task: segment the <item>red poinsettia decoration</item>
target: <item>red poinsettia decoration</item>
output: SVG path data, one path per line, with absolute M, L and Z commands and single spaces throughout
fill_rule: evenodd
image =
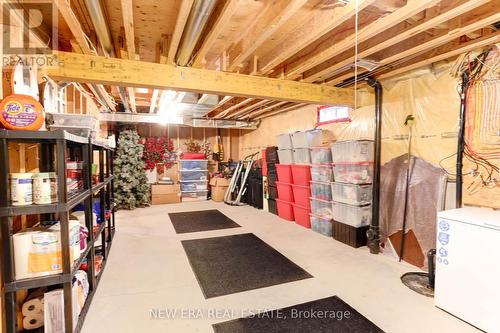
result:
M 175 153 L 174 146 L 172 141 L 166 137 L 150 137 L 146 138 L 141 138 L 140 143 L 144 145 L 143 158 L 145 162 L 145 170 L 153 170 L 156 168 L 159 173 L 163 173 L 165 169 L 171 168 L 175 159 Z

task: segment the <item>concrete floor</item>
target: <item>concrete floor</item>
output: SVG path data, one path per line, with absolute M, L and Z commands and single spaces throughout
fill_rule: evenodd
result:
M 400 263 L 385 255 L 370 255 L 367 248 L 354 249 L 270 214 L 250 207 L 234 207 L 209 201 L 156 206 L 130 211 L 117 212 L 117 231 L 108 262 L 84 325 L 83 333 L 125 332 L 213 332 L 211 324 L 232 319 L 250 311 L 262 311 L 284 307 L 330 296 L 337 295 L 385 331 L 389 333 L 424 332 L 480 332 L 471 326 L 434 307 L 432 299 L 416 294 L 401 284 L 400 277 L 404 272 L 415 270 L 412 266 Z M 314 278 L 205 300 L 179 240 L 230 235 L 252 232 L 314 276 Z M 177 235 L 169 221 L 168 212 L 210 209 L 218 209 L 243 227 L 239 228 Z

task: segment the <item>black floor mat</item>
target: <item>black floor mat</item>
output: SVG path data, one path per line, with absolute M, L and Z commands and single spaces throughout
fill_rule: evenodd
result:
M 169 216 L 174 228 L 178 234 L 222 229 L 241 227 L 239 225 L 219 211 L 217 210 L 204 210 L 200 211 L 191 211 L 176 213 L 169 213 Z
M 203 292 L 206 298 L 210 298 L 294 281 L 313 277 L 312 276 L 252 233 L 229 236 L 182 241 L 183 246 Z
M 213 325 L 215 333 L 309 333 L 383 333 L 383 331 L 362 315 L 339 298 L 335 296 L 331 297 L 277 310 L 266 312 L 259 314 L 254 314 L 250 317 L 242 318 Z

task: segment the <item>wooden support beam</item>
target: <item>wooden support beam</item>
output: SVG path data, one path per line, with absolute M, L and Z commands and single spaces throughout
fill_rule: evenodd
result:
M 197 52 L 196 56 L 193 63 L 193 67 L 197 68 L 201 68 L 206 55 L 220 34 L 223 29 L 225 29 L 228 23 L 238 7 L 239 4 L 239 0 L 227 0 L 222 10 L 212 28 L 204 39 L 202 44 L 200 48 Z
M 440 0 L 419 0 L 417 1 L 412 1 L 403 7 L 386 16 L 381 18 L 359 30 L 357 39 L 359 44 L 390 28 L 395 25 L 415 15 L 424 10 L 437 4 Z M 352 34 L 321 52 L 310 56 L 304 61 L 289 70 L 286 74 L 286 78 L 291 79 L 296 79 L 300 77 L 302 73 L 318 65 L 327 60 L 353 48 L 355 39 L 355 34 Z
M 281 109 L 272 111 L 269 112 L 261 115 L 253 119 L 257 120 L 262 119 L 269 117 L 296 109 L 307 105 L 308 104 L 301 103 L 297 104 L 291 105 Z
M 397 68 L 396 69 L 377 76 L 377 78 L 382 79 L 390 78 L 403 73 L 429 65 L 433 63 L 448 59 L 459 55 L 463 53 L 470 52 L 480 48 L 486 47 L 500 42 L 500 32 L 496 32 L 491 34 L 484 36 L 475 40 L 470 41 L 464 44 L 457 48 L 455 47 L 448 51 L 444 53 L 439 54 L 435 56 L 429 57 L 426 55 L 424 56 L 424 60 L 413 63 Z
M 186 24 L 188 18 L 193 4 L 194 0 L 181 0 L 181 2 L 177 17 L 174 32 L 170 44 L 167 58 L 167 62 L 170 64 L 174 63 L 179 44 Z
M 301 27 L 295 30 L 294 35 L 276 47 L 271 56 L 264 55 L 262 59 L 262 65 L 260 71 L 263 74 L 269 74 L 274 68 L 282 63 L 326 34 L 336 28 L 356 14 L 356 1 L 352 1 L 345 6 L 335 8 L 331 10 L 321 11 L 315 15 Z M 377 0 L 358 0 L 358 7 L 360 11 L 373 4 Z
M 170 89 L 180 91 L 205 93 L 274 100 L 284 100 L 292 102 L 303 102 L 315 104 L 324 104 L 351 105 L 353 101 L 353 94 L 352 90 L 313 84 L 216 71 L 182 67 L 145 62 L 85 55 L 63 52 L 55 52 L 60 65 L 47 69 L 50 77 L 60 80 L 137 87 L 144 87 L 156 89 Z
M 443 8 L 434 16 L 429 17 L 403 31 L 395 31 L 393 36 L 388 38 L 378 38 L 372 45 L 358 53 L 358 58 L 366 58 L 376 53 L 406 40 L 426 30 L 433 28 L 462 14 L 470 11 L 478 7 L 487 3 L 492 0 L 469 0 L 456 6 L 451 6 Z M 325 67 L 311 75 L 307 75 L 303 80 L 303 82 L 313 82 L 324 79 L 336 72 L 349 65 L 354 63 L 354 56 L 345 59 L 341 61 L 337 61 L 332 64 L 325 63 Z
M 290 1 L 278 0 L 272 2 L 265 10 L 265 12 L 252 29 L 247 30 L 247 31 L 236 44 L 241 51 L 236 56 L 234 51 L 231 57 L 231 63 L 229 67 L 229 71 L 233 71 L 252 55 L 252 54 L 280 28 L 305 4 L 307 3 L 307 0 L 292 0 Z

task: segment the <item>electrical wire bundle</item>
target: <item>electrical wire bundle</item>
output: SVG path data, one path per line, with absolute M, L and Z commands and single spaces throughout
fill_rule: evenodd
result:
M 492 126 L 498 126 L 500 118 L 499 102 L 497 98 L 500 87 L 499 75 L 500 61 L 500 54 L 498 46 L 494 46 L 471 59 L 471 52 L 460 57 L 452 68 L 452 75 L 461 76 L 465 73 L 469 79 L 458 86 L 460 95 L 464 94 L 466 109 L 466 125 L 464 139 L 464 157 L 474 165 L 471 171 L 463 175 L 472 175 L 473 180 L 467 187 L 467 191 L 471 194 L 476 193 L 484 187 L 492 188 L 500 184 L 500 168 L 491 161 L 500 159 L 500 141 L 492 142 L 491 138 Z M 442 159 L 439 164 L 446 171 L 442 164 L 446 160 L 457 155 L 456 153 Z M 480 149 L 475 147 L 475 140 L 481 143 Z M 447 170 L 448 176 L 457 176 L 450 174 Z

